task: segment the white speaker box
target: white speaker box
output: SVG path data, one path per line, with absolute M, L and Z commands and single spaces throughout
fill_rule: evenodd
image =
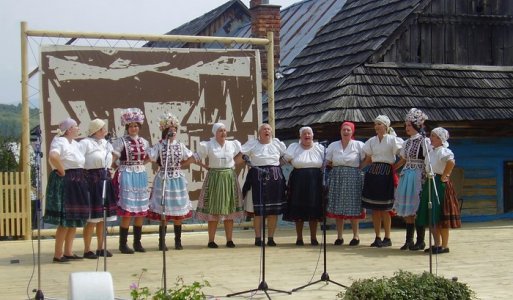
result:
M 110 272 L 75 272 L 70 274 L 69 281 L 68 299 L 73 300 L 114 300 L 114 291 L 112 278 Z

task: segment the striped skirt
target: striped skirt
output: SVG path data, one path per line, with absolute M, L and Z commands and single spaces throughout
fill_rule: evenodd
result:
M 149 202 L 148 177 L 146 172 L 141 172 L 123 171 L 117 170 L 113 179 L 113 184 L 117 194 L 118 216 L 129 217 L 146 216 L 147 214 Z
M 165 190 L 163 194 L 164 172 L 159 171 L 155 177 L 153 183 L 153 187 L 150 200 L 148 218 L 159 221 L 162 216 L 163 211 L 166 219 L 167 220 L 182 220 L 192 217 L 192 204 L 189 197 L 186 178 L 182 176 L 176 177 L 168 177 L 165 182 Z M 165 208 L 162 207 L 162 196 L 164 196 L 164 204 Z
M 336 166 L 331 170 L 329 175 L 328 192 L 327 217 L 339 219 L 365 219 L 365 212 L 362 206 L 363 173 L 359 168 L 343 166 Z
M 395 192 L 395 196 L 394 209 L 398 215 L 403 217 L 416 215 L 417 211 L 419 207 L 420 199 L 420 195 L 422 187 L 422 169 L 413 169 L 409 168 L 403 170 L 400 177 L 399 184 Z
M 231 168 L 211 168 L 208 172 L 204 181 L 202 189 L 199 198 L 197 209 L 195 215 L 197 219 L 205 221 L 222 221 L 226 220 L 241 219 L 244 214 L 242 207 L 242 195 L 235 171 Z
M 287 191 L 287 207 L 283 216 L 283 220 L 290 221 L 318 221 L 322 220 L 323 215 L 322 199 L 323 195 L 322 178 L 322 173 L 320 168 L 302 168 L 298 169 L 294 168 L 289 177 Z
M 394 172 L 391 164 L 385 163 L 372 163 L 365 174 L 364 181 L 364 185 L 362 195 L 362 204 L 363 208 L 375 210 L 391 210 L 394 202 Z
M 43 220 L 47 223 L 67 227 L 82 227 L 89 215 L 89 211 L 88 188 L 84 171 L 83 169 L 67 169 L 64 177 L 59 176 L 55 170 L 50 173 L 46 191 L 46 199 L 45 214 Z

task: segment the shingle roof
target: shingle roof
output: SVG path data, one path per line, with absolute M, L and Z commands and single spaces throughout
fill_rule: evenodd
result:
M 297 101 L 281 101 L 276 104 L 276 113 L 281 117 L 275 121 L 278 129 L 289 124 L 308 124 L 335 123 L 345 120 L 357 122 L 370 122 L 379 114 L 386 114 L 394 122 L 401 122 L 409 108 L 414 107 L 422 109 L 432 121 L 508 120 L 513 118 L 513 67 L 438 65 L 408 64 L 381 63 L 358 66 L 339 85 L 336 93 L 322 93 L 319 99 L 324 98 L 324 101 L 316 101 L 314 113 L 311 104 L 301 99 Z
M 276 119 L 276 129 L 287 128 L 309 123 L 296 116 L 306 116 L 317 124 L 323 114 L 321 108 L 323 102 L 332 101 L 343 95 L 341 85 L 355 68 L 363 64 L 399 27 L 415 10 L 419 6 L 420 0 L 363 0 L 361 1 L 349 1 L 339 13 L 317 33 L 315 37 L 296 58 L 292 63 L 286 78 L 277 84 L 277 89 L 275 93 Z M 296 117 L 290 118 L 286 117 L 289 115 Z M 282 106 L 289 109 L 282 110 Z

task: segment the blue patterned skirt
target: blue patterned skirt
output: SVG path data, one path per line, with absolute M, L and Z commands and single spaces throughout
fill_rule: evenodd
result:
M 189 218 L 192 216 L 192 204 L 189 197 L 186 178 L 182 176 L 176 177 L 168 177 L 165 182 L 164 201 L 165 210 L 162 206 L 163 184 L 164 172 L 159 171 L 155 177 L 153 183 L 153 187 L 150 200 L 149 211 L 148 218 L 159 221 L 161 219 L 163 210 L 166 220 L 181 220 Z
M 365 218 L 365 213 L 362 207 L 363 172 L 358 168 L 345 166 L 336 166 L 331 171 L 329 175 L 328 190 L 327 216 L 331 218 L 346 219 L 361 219 Z
M 395 192 L 395 196 L 394 209 L 398 216 L 412 216 L 416 215 L 419 206 L 420 200 L 420 195 L 422 188 L 422 169 L 410 169 L 403 169 L 400 177 L 399 184 Z

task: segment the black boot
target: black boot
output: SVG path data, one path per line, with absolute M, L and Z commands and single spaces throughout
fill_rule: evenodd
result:
M 182 250 L 183 248 L 182 244 L 181 243 L 181 239 L 182 225 L 174 225 L 175 244 L 175 249 L 178 250 Z
M 120 227 L 119 244 L 119 251 L 124 254 L 133 254 L 134 252 L 134 250 L 127 246 L 127 240 L 128 232 L 128 228 L 124 228 Z
M 405 244 L 399 249 L 401 250 L 405 250 L 410 249 L 414 247 L 413 239 L 414 233 L 415 228 L 413 223 L 407 223 L 406 226 L 406 239 Z
M 423 250 L 426 246 L 426 245 L 424 241 L 425 237 L 425 227 L 423 226 L 416 226 L 417 238 L 415 245 L 409 250 Z
M 159 246 L 158 246 L 160 251 L 167 251 L 168 249 L 165 242 L 165 238 L 167 229 L 167 226 L 163 225 L 165 226 L 160 225 L 162 226 L 159 226 Z
M 133 226 L 134 236 L 134 241 L 133 243 L 134 251 L 139 252 L 146 252 L 141 243 L 142 230 L 142 226 L 138 227 L 139 226 Z

